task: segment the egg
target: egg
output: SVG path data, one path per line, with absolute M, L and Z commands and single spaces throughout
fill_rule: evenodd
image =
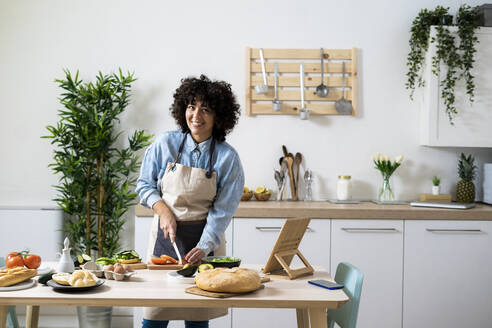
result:
M 127 272 L 132 272 L 133 270 L 131 266 L 127 264 L 124 264 L 123 267 Z
M 106 271 L 113 271 L 114 269 L 114 265 L 108 265 L 104 267 L 103 270 Z
M 113 272 L 123 274 L 125 273 L 125 268 L 123 266 L 119 265 L 115 265 L 114 268 Z

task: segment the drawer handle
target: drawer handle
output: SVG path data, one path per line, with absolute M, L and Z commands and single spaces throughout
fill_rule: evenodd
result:
M 447 232 L 455 232 L 474 233 L 480 233 L 484 232 L 480 229 L 438 229 L 427 228 L 425 229 L 429 232 L 441 233 L 440 232 L 446 233 Z
M 400 232 L 395 228 L 341 228 L 341 230 L 348 232 Z
M 281 227 L 262 227 L 256 226 L 255 228 L 260 231 L 268 232 L 279 231 L 281 230 Z M 306 230 L 306 232 L 314 232 L 314 229 L 307 227 Z

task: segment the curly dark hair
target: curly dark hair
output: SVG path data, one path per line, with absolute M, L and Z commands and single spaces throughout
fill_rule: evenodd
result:
M 213 81 L 203 74 L 199 78 L 191 77 L 181 79 L 181 84 L 176 90 L 173 96 L 174 101 L 170 109 L 171 114 L 182 131 L 186 133 L 190 131 L 187 124 L 185 115 L 186 109 L 189 104 L 195 104 L 197 100 L 212 110 L 215 114 L 215 120 L 212 135 L 217 141 L 224 142 L 227 134 L 231 132 L 234 127 L 237 123 L 240 115 L 240 107 L 236 100 L 236 98 L 231 89 L 231 85 L 224 81 Z

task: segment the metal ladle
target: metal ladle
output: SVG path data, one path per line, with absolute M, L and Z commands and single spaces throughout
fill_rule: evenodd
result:
M 255 90 L 257 94 L 264 94 L 268 93 L 268 89 L 266 72 L 265 63 L 263 53 L 263 51 L 260 47 L 259 51 L 260 55 L 260 59 L 262 70 L 262 72 L 264 83 L 263 85 L 259 85 L 255 86 Z
M 329 88 L 325 85 L 323 84 L 324 80 L 324 52 L 322 47 L 321 50 L 321 84 L 317 86 L 316 91 L 317 96 L 322 97 L 327 97 L 327 96 L 329 93 Z
M 278 99 L 278 64 L 279 63 L 275 62 L 274 67 L 274 77 L 275 81 L 274 86 L 274 99 L 272 103 L 273 110 L 276 111 L 280 111 L 281 109 L 281 103 Z
M 343 62 L 342 65 L 342 95 L 341 99 L 337 100 L 335 103 L 335 108 L 338 113 L 344 115 L 349 115 L 352 113 L 353 109 L 351 101 L 348 100 L 344 98 L 345 78 L 345 62 Z

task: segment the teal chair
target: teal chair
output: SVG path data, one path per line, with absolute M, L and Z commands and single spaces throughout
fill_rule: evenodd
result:
M 7 328 L 19 328 L 19 324 L 17 319 L 16 310 L 15 306 L 8 306 L 7 324 Z M 0 268 L 5 266 L 5 259 L 2 257 L 0 257 Z
M 350 299 L 349 301 L 340 308 L 327 310 L 328 327 L 333 328 L 335 322 L 342 328 L 355 328 L 357 320 L 359 306 L 363 280 L 363 275 L 361 271 L 349 263 L 343 262 L 337 266 L 335 277 L 336 282 L 344 285 L 344 291 Z

